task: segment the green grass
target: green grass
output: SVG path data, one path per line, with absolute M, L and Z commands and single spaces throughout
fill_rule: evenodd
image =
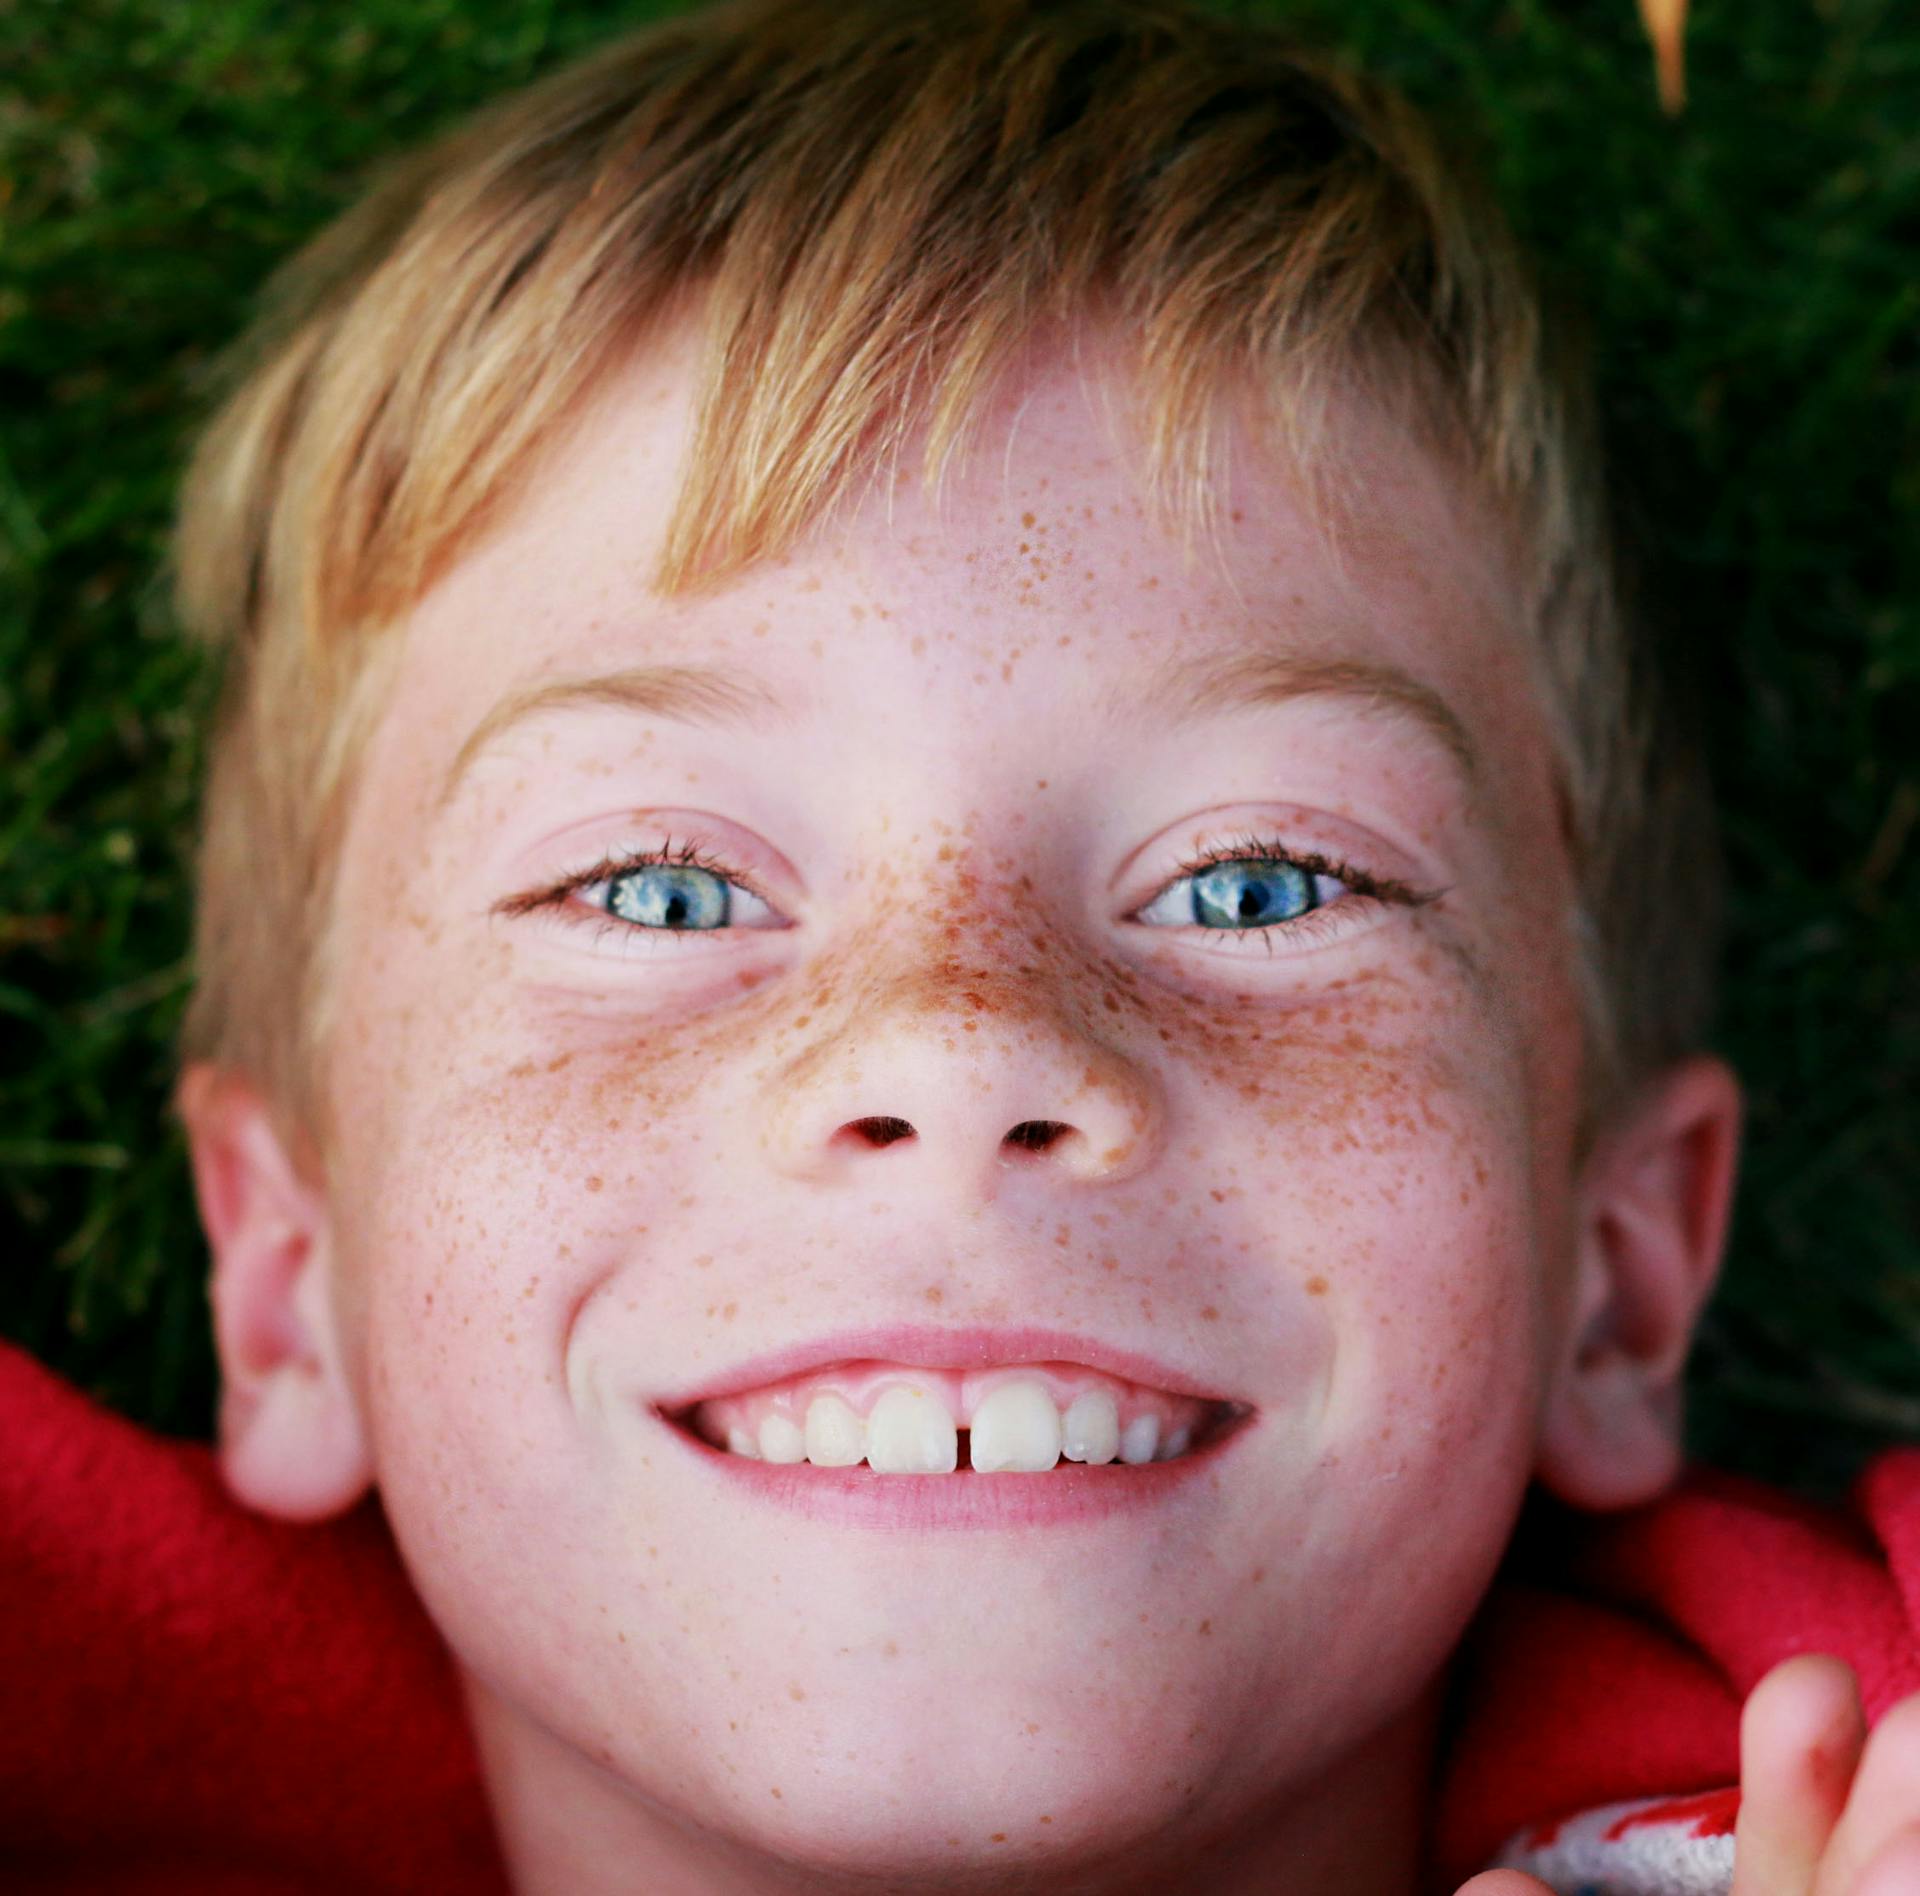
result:
M 1750 1144 L 1730 1270 L 1706 1325 L 1693 1376 L 1693 1446 L 1724 1464 L 1828 1494 L 1882 1441 L 1920 1439 L 1920 337 L 1920 18 L 1889 0 L 1783 0 L 1703 10 L 1691 37 L 1687 115 L 1664 120 L 1628 0 L 1302 0 L 1291 16 L 1396 79 L 1476 140 L 1485 170 L 1595 346 L 1621 499 L 1661 627 L 1704 693 L 1727 821 L 1734 904 L 1722 1044 L 1751 1086 Z M 0 1328 L 121 1409 L 170 1432 L 209 1434 L 215 1392 L 201 1248 L 179 1138 L 167 1115 L 171 1041 L 188 986 L 186 874 L 207 668 L 175 638 L 159 566 L 172 489 L 201 400 L 199 378 L 271 266 L 351 196 L 364 165 L 648 11 L 644 7 L 523 0 L 360 0 L 352 7 L 256 0 L 0 0 L 0 871 Z

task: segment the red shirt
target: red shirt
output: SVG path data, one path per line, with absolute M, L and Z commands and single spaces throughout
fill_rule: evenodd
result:
M 32 1896 L 287 1896 L 296 1890 L 478 1896 L 507 1889 L 450 1658 L 412 1591 L 374 1499 L 333 1523 L 300 1527 L 255 1516 L 227 1496 L 207 1444 L 161 1438 L 102 1408 L 16 1349 L 0 1347 L 0 1886 Z M 1920 1686 L 1920 1448 L 1886 1452 L 1859 1478 L 1851 1513 L 1818 1509 L 1747 1482 L 1695 1468 L 1669 1497 L 1626 1515 L 1581 1517 L 1536 1497 L 1456 1664 L 1434 1801 L 1435 1888 L 1449 1893 L 1519 1830 L 1552 1839 L 1558 1818 L 1618 1800 L 1725 1792 L 1737 1775 L 1739 1706 L 1776 1661 L 1802 1651 L 1835 1652 L 1856 1667 L 1870 1718 Z M 1677 1806 L 1694 1828 L 1730 1823 L 1732 1799 Z

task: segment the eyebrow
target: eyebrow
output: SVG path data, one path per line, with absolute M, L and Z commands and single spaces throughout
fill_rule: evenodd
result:
M 1463 722 L 1438 693 L 1399 667 L 1358 660 L 1320 658 L 1274 651 L 1253 651 L 1185 660 L 1163 667 L 1138 700 L 1182 723 L 1218 713 L 1320 696 L 1357 700 L 1362 707 L 1414 722 L 1445 749 L 1471 790 L 1478 790 L 1479 759 Z
M 1360 660 L 1324 659 L 1269 650 L 1193 658 L 1163 667 L 1144 689 L 1126 692 L 1128 705 L 1146 704 L 1182 723 L 1230 711 L 1318 696 L 1345 697 L 1371 709 L 1412 720 L 1445 749 L 1472 790 L 1478 788 L 1478 759 L 1463 723 L 1439 694 L 1400 668 Z M 764 682 L 737 671 L 682 664 L 639 666 L 587 677 L 551 680 L 513 693 L 494 706 L 470 733 L 446 772 L 436 807 L 445 807 L 475 759 L 512 726 L 556 710 L 609 707 L 696 725 L 757 730 L 792 722 L 795 709 Z M 1117 708 L 1117 695 L 1109 693 L 1109 708 Z
M 516 691 L 494 706 L 471 732 L 446 772 L 436 807 L 445 807 L 476 757 L 495 743 L 506 730 L 531 718 L 561 710 L 608 707 L 691 724 L 757 730 L 792 721 L 793 708 L 764 682 L 736 671 L 678 664 L 640 666 L 592 676 L 553 680 Z

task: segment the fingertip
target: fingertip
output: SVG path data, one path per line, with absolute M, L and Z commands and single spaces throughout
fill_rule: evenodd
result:
M 1779 1792 L 1789 1783 L 1844 1797 L 1866 1739 L 1866 1725 L 1856 1674 L 1847 1662 L 1831 1654 L 1800 1654 L 1775 1666 L 1750 1693 L 1741 1717 L 1742 1783 L 1751 1792 L 1757 1780 Z
M 1734 1896 L 1771 1896 L 1778 1890 L 1808 1888 L 1846 1804 L 1866 1738 L 1856 1679 L 1850 1666 L 1829 1654 L 1806 1654 L 1785 1661 L 1766 1674 L 1749 1695 L 1741 1715 L 1741 1806 L 1736 1826 Z

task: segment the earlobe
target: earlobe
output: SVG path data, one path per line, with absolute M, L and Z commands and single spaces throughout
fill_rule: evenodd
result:
M 1741 1115 L 1739 1084 L 1722 1060 L 1697 1055 L 1658 1074 L 1615 1119 L 1582 1168 L 1575 1199 L 1575 1293 L 1545 1399 L 1536 1474 L 1543 1485 L 1573 1506 L 1596 1510 L 1626 1507 L 1654 1498 L 1676 1477 L 1682 1456 L 1682 1379 L 1693 1332 L 1718 1275 L 1732 1202 Z
M 245 1077 L 201 1064 L 185 1072 L 177 1102 L 187 1129 L 196 1193 L 212 1257 L 211 1298 L 222 1377 L 219 1460 L 224 1480 L 237 1499 L 262 1513 L 300 1522 L 342 1513 L 368 1491 L 373 1477 L 365 1434 L 343 1359 L 328 1283 L 330 1228 L 324 1192 L 301 1175 L 287 1153 L 263 1096 Z

